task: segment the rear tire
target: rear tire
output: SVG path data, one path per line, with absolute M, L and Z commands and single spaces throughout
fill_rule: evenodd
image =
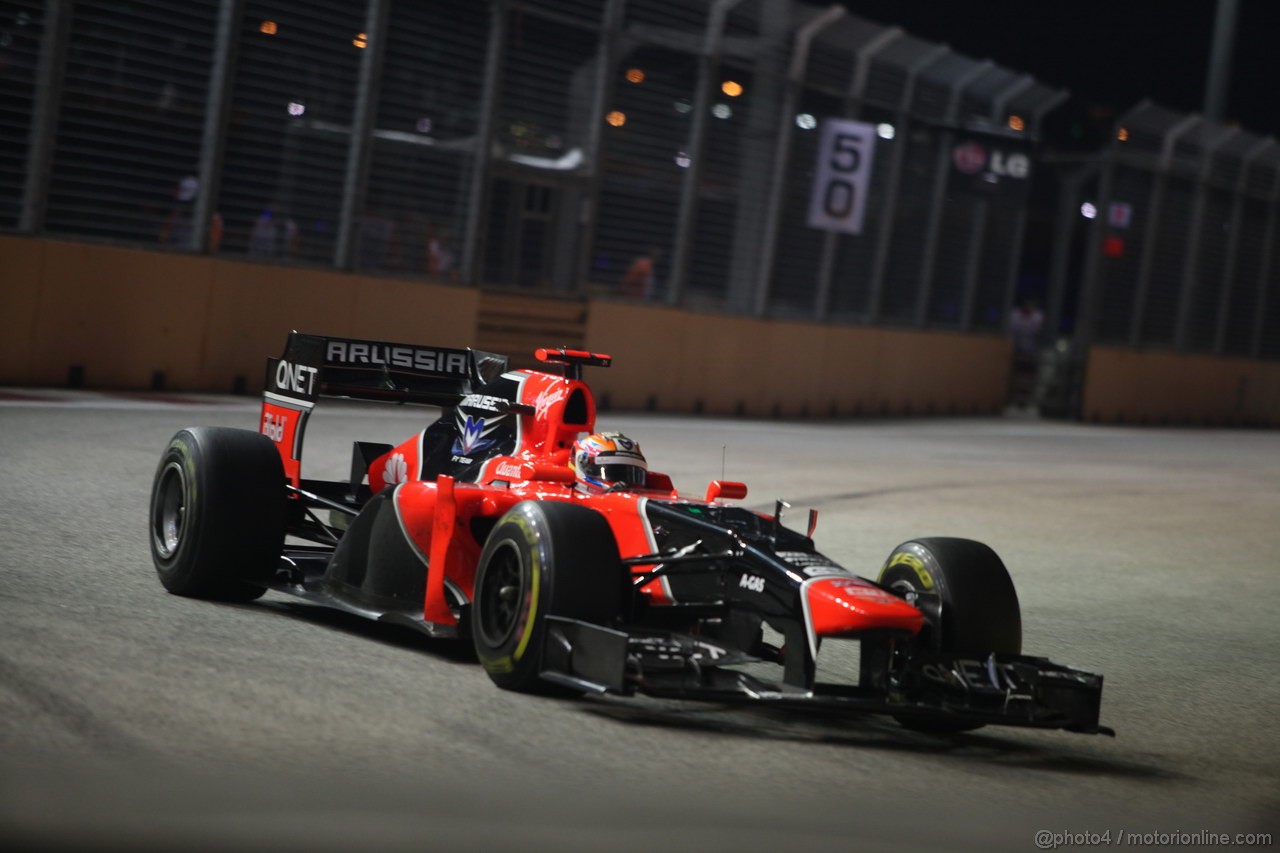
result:
M 627 576 L 611 528 L 603 515 L 589 508 L 563 502 L 524 501 L 511 509 L 491 531 L 479 562 L 470 625 L 477 655 L 492 681 L 501 688 L 523 692 L 551 693 L 560 691 L 540 677 L 546 615 L 558 616 L 609 626 L 621 612 Z
M 273 442 L 264 435 L 245 430 L 197 426 L 176 433 L 163 454 L 155 474 L 150 506 L 150 546 L 158 578 L 168 591 L 183 596 L 229 601 L 249 601 L 261 596 L 278 566 L 285 535 L 287 510 L 283 464 Z
M 913 540 L 896 547 L 882 569 L 878 582 L 915 605 L 926 614 L 926 623 L 917 642 L 932 653 L 960 655 L 981 659 L 991 654 L 1020 654 L 1022 638 L 1020 608 L 1013 582 L 1001 560 L 989 546 L 973 540 L 939 537 Z M 980 728 L 982 724 L 950 722 L 904 717 L 896 717 L 904 727 L 921 731 L 956 732 Z

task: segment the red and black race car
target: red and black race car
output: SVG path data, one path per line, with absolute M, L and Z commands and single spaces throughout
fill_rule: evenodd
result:
M 155 475 L 150 512 L 151 548 L 161 583 L 173 594 L 250 601 L 269 589 L 439 637 L 469 638 L 489 677 L 502 688 L 526 691 L 633 694 L 891 714 L 909 728 L 956 732 L 994 723 L 1112 735 L 1098 720 L 1103 677 L 1021 654 L 1021 616 L 1014 585 L 997 554 L 981 542 L 949 538 L 920 538 L 895 547 L 874 580 L 854 575 L 815 549 L 813 511 L 805 534 L 784 526 L 782 501 L 771 516 L 725 503 L 747 496 L 742 483 L 714 481 L 698 499 L 677 492 L 668 476 L 648 469 L 636 442 L 616 434 L 595 434 L 596 404 L 581 376 L 583 366 L 609 366 L 610 356 L 560 349 L 537 352 L 549 371 L 510 370 L 507 358 L 484 352 L 294 334 L 280 359 L 269 359 L 260 431 L 194 427 L 177 432 L 163 453 Z M 440 406 L 444 416 L 399 446 L 354 442 L 350 482 L 311 481 L 300 476 L 304 433 L 314 406 L 324 395 Z M 819 653 L 849 642 L 859 654 L 842 684 L 817 679 Z

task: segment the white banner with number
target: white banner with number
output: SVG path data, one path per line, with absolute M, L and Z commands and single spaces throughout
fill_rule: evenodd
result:
M 861 234 L 872 167 L 876 135 L 875 126 L 866 123 L 841 119 L 823 119 L 807 222 L 811 228 L 854 234 Z

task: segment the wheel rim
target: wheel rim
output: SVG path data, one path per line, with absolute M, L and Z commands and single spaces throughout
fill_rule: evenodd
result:
M 922 590 L 909 580 L 902 577 L 893 581 L 888 585 L 889 589 L 917 608 L 923 610 L 931 608 L 939 612 L 941 608 L 941 599 L 937 592 L 931 592 Z
M 941 624 L 942 606 L 941 596 L 934 592 L 923 591 L 908 579 L 900 577 L 888 584 L 888 588 L 926 615 L 926 622 L 920 633 L 921 638 L 929 639 L 934 632 L 934 627 Z
M 170 461 L 161 473 L 153 506 L 152 530 L 154 546 L 161 559 L 168 560 L 175 555 L 182 542 L 185 529 L 185 520 L 187 487 L 185 471 L 179 461 Z
M 914 605 L 919 596 L 919 592 L 914 585 L 904 579 L 900 579 L 890 583 L 890 589 L 896 592 L 909 603 Z
M 521 555 L 511 543 L 503 543 L 492 553 L 484 571 L 477 597 L 479 614 L 478 625 L 482 638 L 492 648 L 499 647 L 509 639 L 516 629 L 525 595 L 525 580 Z

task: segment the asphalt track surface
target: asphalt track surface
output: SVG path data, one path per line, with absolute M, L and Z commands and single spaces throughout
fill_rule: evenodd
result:
M 1280 831 L 1280 619 L 1280 432 L 1110 428 L 1007 418 L 799 423 L 602 414 L 599 423 L 640 439 L 652 464 L 695 495 L 722 471 L 751 485 L 747 506 L 770 509 L 775 496 L 819 510 L 818 547 L 861 574 L 874 576 L 895 543 L 920 535 L 962 535 L 991 543 L 1011 569 L 1022 602 L 1025 650 L 1106 674 L 1102 721 L 1118 730 L 1118 738 L 994 728 L 948 737 L 912 733 L 877 717 L 827 718 L 644 699 L 554 700 L 496 690 L 466 649 L 299 603 L 274 593 L 250 605 L 221 605 L 167 595 L 154 577 L 146 542 L 147 501 L 157 457 L 174 430 L 198 423 L 255 428 L 257 406 L 244 398 L 115 396 L 10 390 L 0 396 L 0 845 L 9 850 L 835 850 L 1036 849 L 1035 833 L 1271 832 Z M 304 469 L 308 476 L 341 478 L 351 439 L 397 442 L 423 427 L 433 411 L 325 402 L 313 419 Z

